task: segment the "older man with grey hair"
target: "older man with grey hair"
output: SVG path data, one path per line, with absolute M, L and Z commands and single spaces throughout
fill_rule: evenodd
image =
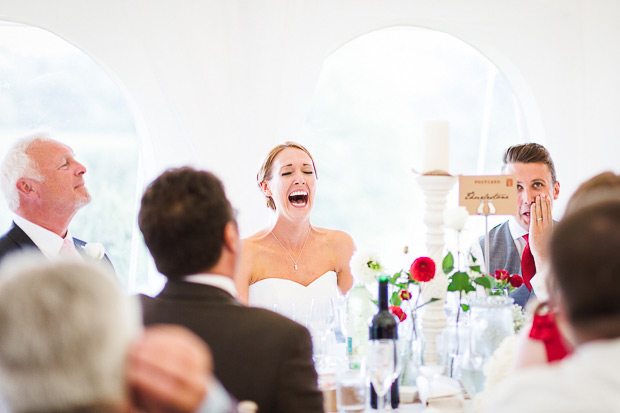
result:
M 50 139 L 46 134 L 40 133 L 20 139 L 9 149 L 0 165 L 0 188 L 8 203 L 9 209 L 14 212 L 13 224 L 9 231 L 0 238 L 0 261 L 8 254 L 15 251 L 29 248 L 38 250 L 48 257 L 63 255 L 78 258 L 86 253 L 85 242 L 72 237 L 68 228 L 72 219 L 79 209 L 90 202 L 91 198 L 85 186 L 84 177 L 86 169 L 76 158 L 71 148 L 57 141 Z M 108 258 L 103 258 L 111 265 Z
M 40 257 L 24 255 L 6 261 L 1 269 L 0 288 L 0 390 L 11 411 L 20 412 L 65 411 L 92 408 L 119 410 L 127 403 L 127 389 L 124 377 L 128 352 L 131 343 L 141 332 L 140 313 L 134 302 L 128 300 L 112 277 L 90 264 L 77 262 L 43 262 Z
M 137 408 L 143 411 L 176 411 L 229 412 L 233 410 L 233 402 L 213 377 L 210 352 L 202 340 L 182 326 L 156 325 L 143 331 L 138 303 L 134 297 L 126 297 L 104 268 L 93 263 L 70 260 L 49 260 L 31 254 L 18 254 L 4 261 L 0 270 L 0 393 L 11 412 L 40 412 L 81 411 L 114 412 Z

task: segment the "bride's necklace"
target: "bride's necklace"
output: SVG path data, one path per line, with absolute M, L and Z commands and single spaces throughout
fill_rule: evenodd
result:
M 295 260 L 291 254 L 284 246 L 278 238 L 273 231 L 271 233 L 281 247 L 287 254 L 291 260 L 294 264 L 294 269 L 297 270 L 298 268 L 298 264 L 297 264 L 302 254 L 308 240 L 311 228 L 310 226 L 306 238 L 298 256 L 296 260 Z

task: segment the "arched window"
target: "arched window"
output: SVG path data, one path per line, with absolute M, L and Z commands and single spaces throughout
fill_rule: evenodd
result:
M 139 150 L 133 116 L 118 87 L 104 70 L 83 52 L 57 36 L 45 30 L 15 23 L 0 22 L 0 146 L 0 152 L 4 152 L 15 139 L 38 130 L 45 130 L 54 138 L 72 147 L 78 160 L 88 168 L 85 179 L 93 201 L 77 213 L 70 226 L 73 235 L 86 241 L 103 243 L 123 286 L 127 291 L 134 291 L 147 282 L 136 274 L 146 274 L 146 252 L 135 230 L 137 207 L 137 190 L 141 193 L 139 178 Z M 5 232 L 10 226 L 11 212 L 3 205 L 0 209 L 0 232 Z
M 394 27 L 366 34 L 340 47 L 325 60 L 303 133 L 304 141 L 312 150 L 317 162 L 319 181 L 314 222 L 318 225 L 346 230 L 354 237 L 358 248 L 378 251 L 387 266 L 399 267 L 410 261 L 402 253 L 404 246 L 409 246 L 411 258 L 424 253 L 423 197 L 411 168 L 422 168 L 423 127 L 426 120 L 447 120 L 451 124 L 450 171 L 452 175 L 499 174 L 502 154 L 506 147 L 521 141 L 522 119 L 517 100 L 507 81 L 492 62 L 471 46 L 448 34 L 432 30 L 409 27 Z M 462 248 L 484 232 L 484 220 L 473 216 L 461 241 Z M 457 190 L 450 194 L 449 206 L 457 206 Z M 448 234 L 447 240 L 453 247 L 456 239 Z

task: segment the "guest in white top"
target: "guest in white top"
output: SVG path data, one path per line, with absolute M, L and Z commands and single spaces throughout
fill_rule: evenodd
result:
M 550 246 L 550 276 L 554 277 L 559 290 L 559 317 L 565 321 L 568 331 L 576 345 L 574 354 L 554 364 L 522 369 L 506 379 L 494 393 L 486 408 L 487 412 L 617 412 L 620 407 L 620 372 L 617 361 L 620 357 L 620 287 L 618 280 L 620 265 L 620 201 L 606 201 L 580 210 L 567 216 L 554 229 Z
M 297 321 L 304 323 L 309 299 L 315 296 L 335 296 L 346 293 L 353 284 L 349 263 L 355 248 L 352 238 L 346 232 L 316 227 L 311 224 L 310 217 L 315 198 L 317 176 L 314 161 L 307 149 L 298 143 L 288 142 L 274 147 L 266 157 L 257 175 L 257 182 L 267 201 L 267 206 L 275 212 L 275 219 L 270 226 L 243 240 L 243 256 L 237 280 L 237 285 L 240 301 L 274 310 L 274 305 L 288 305 L 295 300 Z

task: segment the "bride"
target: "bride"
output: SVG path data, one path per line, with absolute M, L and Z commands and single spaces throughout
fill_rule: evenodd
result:
M 317 175 L 313 159 L 307 149 L 293 142 L 287 142 L 273 148 L 266 157 L 257 175 L 258 184 L 266 198 L 268 207 L 276 212 L 275 219 L 272 225 L 243 240 L 243 251 L 237 283 L 240 300 L 252 306 L 259 306 L 280 312 L 307 326 L 312 298 L 324 297 L 333 298 L 348 291 L 353 283 L 349 262 L 355 248 L 352 238 L 346 232 L 316 227 L 311 224 L 310 215 L 314 201 Z

